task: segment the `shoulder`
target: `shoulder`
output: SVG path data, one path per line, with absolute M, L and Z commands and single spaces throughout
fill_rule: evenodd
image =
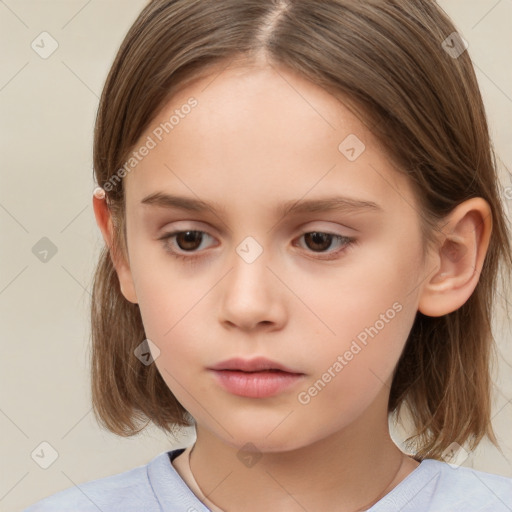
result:
M 387 511 L 390 504 L 394 507 L 398 504 L 403 504 L 402 512 L 511 512 L 512 508 L 512 478 L 493 474 L 464 467 L 451 465 L 445 462 L 432 459 L 426 459 L 382 501 L 382 507 L 376 507 L 375 512 Z
M 512 504 L 512 478 L 476 470 L 466 467 L 458 467 L 440 461 L 429 459 L 429 463 L 432 467 L 434 475 L 439 475 L 439 493 L 446 496 L 453 496 L 452 500 L 454 504 L 474 507 L 465 510 L 490 510 L 494 511 L 503 510 L 510 511 Z
M 25 509 L 23 512 L 68 512 L 72 510 L 83 512 L 97 512 L 101 510 L 102 512 L 119 511 L 127 512 L 144 510 L 149 512 L 160 510 L 157 499 L 152 491 L 148 473 L 148 469 L 157 466 L 163 467 L 164 460 L 169 456 L 167 451 L 157 456 L 148 463 L 118 474 L 82 483 L 66 489 L 43 499 Z

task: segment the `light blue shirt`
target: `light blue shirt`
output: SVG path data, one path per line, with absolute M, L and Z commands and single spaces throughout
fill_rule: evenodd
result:
M 200 502 L 175 470 L 170 461 L 185 449 L 179 449 L 161 453 L 152 459 L 149 463 L 115 475 L 90 481 L 62 491 L 44 499 L 27 508 L 24 512 L 209 512 L 208 508 Z M 426 459 L 389 493 L 366 512 L 512 512 L 512 478 L 486 473 L 463 467 L 457 467 L 432 459 Z

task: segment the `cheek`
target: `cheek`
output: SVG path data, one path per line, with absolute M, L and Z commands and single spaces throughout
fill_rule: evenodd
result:
M 195 294 L 189 297 L 180 294 L 178 290 L 171 291 L 167 289 L 161 290 L 148 287 L 145 292 L 141 294 L 140 307 L 141 314 L 147 337 L 156 343 L 164 357 L 169 354 L 173 355 L 171 362 L 177 359 L 183 361 L 193 356 L 197 357 L 209 344 L 205 339 L 205 331 L 201 328 L 205 321 L 199 303 L 204 292 Z
M 130 254 L 131 270 L 140 310 L 146 333 L 148 338 L 154 338 L 166 344 L 171 341 L 175 330 L 184 322 L 188 322 L 190 315 L 197 307 L 208 289 L 207 283 L 187 277 L 189 273 L 184 273 L 159 244 L 143 242 L 139 245 L 135 244 L 133 250 Z
M 310 382 L 316 383 L 325 400 L 351 400 L 345 394 L 348 390 L 356 396 L 372 398 L 391 375 L 403 349 L 417 312 L 417 298 L 414 292 L 419 276 L 419 258 L 404 247 L 387 246 L 380 254 L 371 261 L 364 255 L 354 264 L 350 266 L 350 273 L 340 269 L 339 277 L 325 282 L 315 282 L 319 293 L 309 290 L 308 305 L 312 311 L 317 312 L 325 327 L 318 322 L 315 330 L 318 349 L 312 352 L 310 345 L 301 347 L 301 359 L 311 361 L 315 371 Z M 315 319 L 309 314 L 299 329 L 307 333 L 308 325 Z
M 312 385 L 323 392 L 324 388 L 328 391 L 323 398 L 335 398 L 339 390 L 344 391 L 350 390 L 354 395 L 362 397 L 377 391 L 390 376 L 399 358 L 415 316 L 414 311 L 395 303 L 395 307 L 385 309 L 382 315 L 375 321 L 368 321 L 364 318 L 347 320 L 344 326 L 341 322 L 336 326 L 340 334 L 331 340 L 326 337 L 322 341 L 322 352 L 314 359 L 311 375 L 308 384 Z M 316 391 L 312 390 L 313 396 Z
M 213 320 L 211 311 L 212 305 L 208 292 L 213 286 L 212 279 L 193 280 L 177 273 L 176 268 L 143 265 L 137 275 L 137 294 L 142 319 L 147 337 L 157 345 L 160 351 L 160 356 L 157 360 L 157 365 L 165 377 L 164 368 L 173 374 L 179 374 L 203 362 L 211 361 L 211 351 L 216 347 L 216 342 L 210 334 Z
M 302 322 L 301 329 L 311 332 L 313 327 L 316 335 L 322 337 L 327 343 L 340 348 L 359 335 L 362 342 L 371 335 L 367 331 L 379 331 L 379 338 L 389 339 L 390 344 L 394 342 L 394 337 L 390 334 L 395 332 L 399 340 L 407 336 L 407 327 L 416 312 L 416 296 L 414 292 L 418 287 L 418 283 L 421 278 L 419 267 L 420 259 L 412 240 L 410 249 L 405 245 L 377 242 L 356 251 L 338 267 L 333 267 L 312 277 L 302 274 L 293 280 L 293 290 L 303 299 L 309 310 L 306 314 L 297 316 L 296 321 Z
M 355 421 L 363 414 L 378 397 L 382 397 L 381 408 L 386 408 L 387 399 L 385 395 L 389 392 L 393 371 L 398 361 L 415 315 L 414 308 L 403 308 L 386 324 L 383 320 L 375 325 L 369 323 L 359 330 L 358 335 L 352 337 L 344 334 L 323 348 L 322 354 L 314 363 L 315 370 L 296 396 L 296 411 L 300 414 L 302 428 L 314 430 L 318 436 L 343 428 Z M 344 326 L 339 323 L 338 326 L 341 333 Z M 358 320 L 350 319 L 354 326 Z M 364 324 L 364 319 L 358 318 Z

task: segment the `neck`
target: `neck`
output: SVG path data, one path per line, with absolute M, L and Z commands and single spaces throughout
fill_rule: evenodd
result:
M 286 512 L 317 510 L 344 512 L 353 512 L 371 507 L 417 467 L 418 463 L 403 454 L 394 443 L 389 434 L 387 414 L 378 414 L 370 408 L 356 421 L 342 430 L 304 447 L 283 452 L 264 452 L 254 464 L 255 459 L 245 464 L 238 458 L 239 448 L 227 444 L 209 431 L 197 426 L 197 438 L 190 459 L 192 473 L 205 496 L 224 511 L 242 510 L 249 512 L 264 510 Z

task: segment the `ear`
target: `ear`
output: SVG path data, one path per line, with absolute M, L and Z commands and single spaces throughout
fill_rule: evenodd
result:
M 96 221 L 102 233 L 103 238 L 110 251 L 111 256 L 120 284 L 121 292 L 126 299 L 134 304 L 138 303 L 132 276 L 129 264 L 122 255 L 114 255 L 113 246 L 113 225 L 110 211 L 108 207 L 106 199 L 100 199 L 93 195 L 93 205 Z
M 430 256 L 429 267 L 437 270 L 422 286 L 418 310 L 425 315 L 433 317 L 443 316 L 458 309 L 469 299 L 477 285 L 489 245 L 492 228 L 492 213 L 488 203 L 482 198 L 472 198 L 462 203 L 452 211 L 444 221 L 438 249 Z

